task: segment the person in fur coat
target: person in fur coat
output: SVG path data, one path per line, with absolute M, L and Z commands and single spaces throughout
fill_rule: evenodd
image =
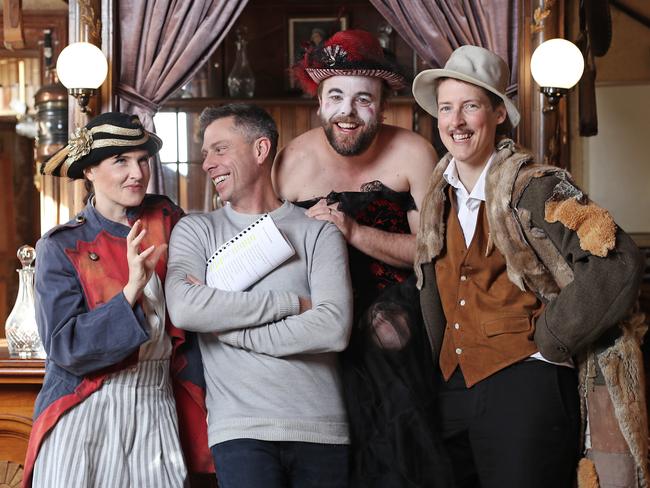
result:
M 434 169 L 422 207 L 415 262 L 422 311 L 439 377 L 439 412 L 444 442 L 452 463 L 456 487 L 509 488 L 573 487 L 580 456 L 579 487 L 647 487 L 648 432 L 640 342 L 646 329 L 641 315 L 634 313 L 644 263 L 632 239 L 615 224 L 610 214 L 595 204 L 574 184 L 569 173 L 559 168 L 535 164 L 533 157 L 499 134 L 507 134 L 519 122 L 519 112 L 505 94 L 509 73 L 506 63 L 494 53 L 476 46 L 463 46 L 454 51 L 443 69 L 425 70 L 414 79 L 413 92 L 418 104 L 437 118 L 441 140 L 449 151 Z

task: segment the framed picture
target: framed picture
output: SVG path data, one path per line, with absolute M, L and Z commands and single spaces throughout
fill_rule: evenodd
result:
M 304 53 L 305 46 L 313 45 L 319 45 L 338 31 L 347 29 L 347 18 L 343 17 L 339 18 L 335 17 L 299 17 L 299 18 L 289 18 L 289 38 L 288 42 L 289 50 L 289 64 L 290 66 L 297 62 Z M 290 82 L 291 88 L 294 88 L 295 82 L 290 77 Z

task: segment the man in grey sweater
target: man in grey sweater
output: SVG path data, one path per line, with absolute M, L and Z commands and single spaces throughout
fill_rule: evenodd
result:
M 170 240 L 166 292 L 169 315 L 177 327 L 198 332 L 207 386 L 208 434 L 220 487 L 346 487 L 349 435 L 339 376 L 337 354 L 347 346 L 351 329 L 352 299 L 345 241 L 334 224 L 307 218 L 302 209 L 278 198 L 271 184 L 271 166 L 276 150 L 278 136 L 274 121 L 263 109 L 250 105 L 235 104 L 204 110 L 201 116 L 203 168 L 212 179 L 226 207 L 207 214 L 191 215 L 181 220 L 175 227 Z M 269 214 L 278 228 L 296 250 L 295 255 L 244 291 L 231 292 L 205 286 L 206 262 L 219 247 L 265 213 Z

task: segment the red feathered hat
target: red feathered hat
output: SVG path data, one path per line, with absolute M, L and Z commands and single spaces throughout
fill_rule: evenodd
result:
M 338 32 L 322 44 L 308 49 L 301 60 L 292 67 L 292 74 L 306 93 L 313 95 L 317 94 L 318 85 L 324 80 L 333 76 L 361 76 L 376 77 L 385 81 L 393 90 L 399 90 L 405 86 L 405 79 L 394 64 L 387 60 L 379 42 L 371 33 L 361 30 L 348 30 Z

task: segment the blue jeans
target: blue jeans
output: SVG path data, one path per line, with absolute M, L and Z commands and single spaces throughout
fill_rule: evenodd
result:
M 236 439 L 212 445 L 211 450 L 215 463 L 219 488 L 347 488 L 348 464 L 349 449 L 347 445 L 292 442 L 263 441 L 252 439 Z

